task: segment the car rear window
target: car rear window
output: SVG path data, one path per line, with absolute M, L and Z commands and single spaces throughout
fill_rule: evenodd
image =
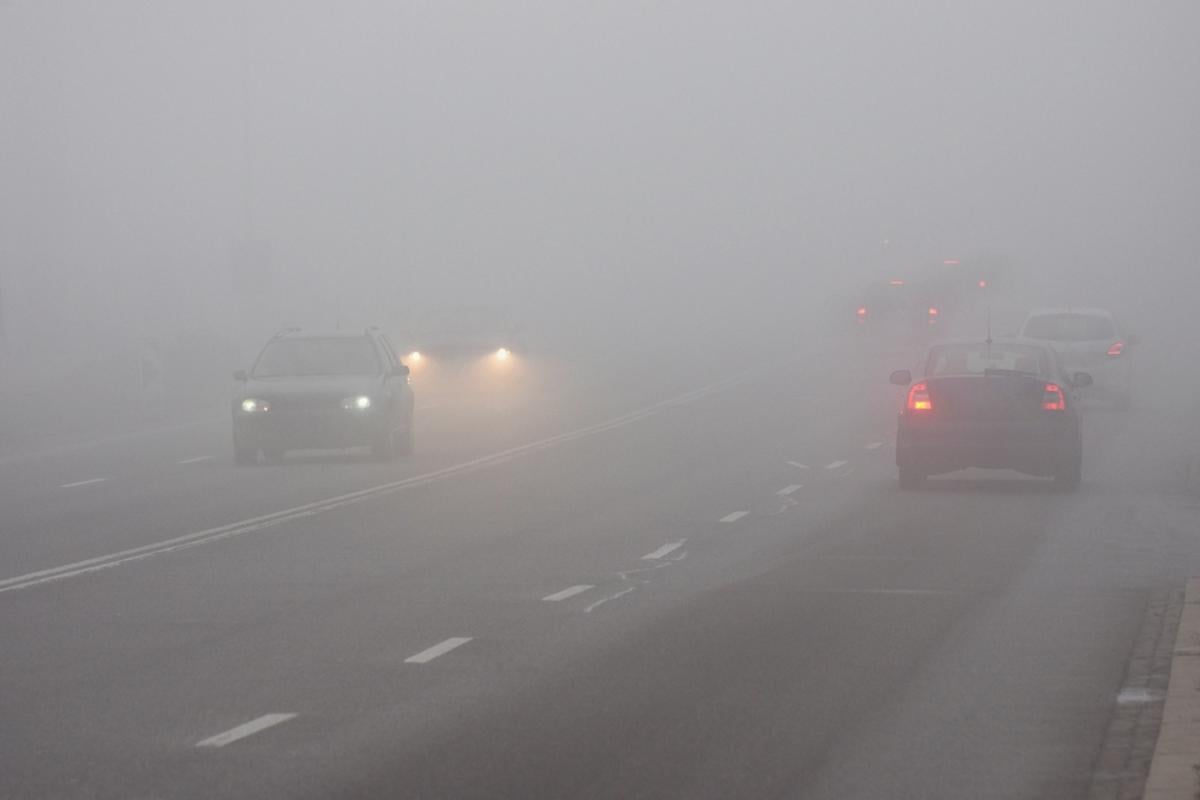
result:
M 280 339 L 269 343 L 260 356 L 253 371 L 254 376 L 259 378 L 286 377 L 354 375 L 371 375 L 380 372 L 379 360 L 374 347 L 367 337 L 337 337 L 315 338 Z
M 1115 335 L 1114 326 L 1109 318 L 1097 315 L 1062 313 L 1064 314 L 1041 315 L 1030 318 L 1025 326 L 1024 335 L 1029 338 L 1066 342 L 1113 339 Z
M 927 374 L 931 376 L 964 375 L 981 375 L 987 370 L 998 370 L 1024 372 L 1036 375 L 1048 374 L 1049 366 L 1045 353 L 1041 348 L 1035 346 L 1011 344 L 992 344 L 981 343 L 941 345 L 931 348 L 927 365 Z

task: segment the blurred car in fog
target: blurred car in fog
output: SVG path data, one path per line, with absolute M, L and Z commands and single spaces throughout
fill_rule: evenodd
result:
M 414 395 L 408 383 L 409 368 L 399 359 L 387 338 L 375 328 L 357 332 L 309 333 L 294 329 L 280 332 L 266 344 L 250 370 L 236 372 L 237 389 L 232 407 L 235 462 L 239 464 L 255 463 L 260 451 L 268 461 L 277 461 L 290 449 L 325 449 L 368 446 L 377 458 L 386 459 L 413 452 Z
M 921 378 L 915 382 L 909 369 L 892 372 L 890 383 L 908 388 L 898 419 L 896 458 L 901 489 L 918 489 L 926 477 L 972 467 L 1014 470 L 1033 475 L 1052 477 L 1057 488 L 1068 492 L 1078 487 L 1081 477 L 1082 441 L 1075 389 L 1090 385 L 1092 376 L 1083 372 L 1068 374 L 1055 350 L 1040 342 L 1012 340 L 937 343 L 928 349 Z
M 1131 402 L 1133 390 L 1130 350 L 1137 342 L 1137 338 L 1127 333 L 1109 310 L 1096 308 L 1043 308 L 1030 311 L 1021 328 L 1021 337 L 1048 343 L 1059 353 L 1067 370 L 1084 370 L 1092 374 L 1095 381 L 1094 393 L 1121 409 L 1128 408 Z
M 521 327 L 505 308 L 488 305 L 473 305 L 423 309 L 408 316 L 400 339 L 404 343 L 405 361 L 418 373 L 434 366 L 448 366 L 458 368 L 469 365 L 482 365 L 498 370 L 509 368 L 522 350 Z
M 940 326 L 945 307 L 944 299 L 925 281 L 913 281 L 905 278 L 893 277 L 885 281 L 875 283 L 864 292 L 854 311 L 855 323 L 860 331 L 905 336 L 915 334 L 925 335 L 933 332 Z

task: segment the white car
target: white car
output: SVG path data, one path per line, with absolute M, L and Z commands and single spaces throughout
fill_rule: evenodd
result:
M 1138 340 L 1125 331 L 1110 311 L 1097 308 L 1042 308 L 1031 311 L 1023 323 L 1020 334 L 1022 338 L 1042 341 L 1051 345 L 1059 354 L 1064 366 L 1069 372 L 1084 371 L 1093 377 L 1095 394 L 1121 409 L 1129 407 L 1133 390 L 1130 349 Z

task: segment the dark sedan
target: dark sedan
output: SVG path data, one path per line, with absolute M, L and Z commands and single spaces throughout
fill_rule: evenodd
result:
M 909 370 L 894 371 L 890 382 L 909 388 L 898 421 L 896 456 L 901 489 L 919 488 L 926 477 L 972 467 L 1010 469 L 1037 476 L 1052 477 L 1057 488 L 1073 492 L 1081 482 L 1082 445 L 1075 389 L 1092 384 L 1087 372 L 1067 376 L 1054 350 L 1034 341 L 941 342 L 928 348 L 923 377 L 915 383 Z

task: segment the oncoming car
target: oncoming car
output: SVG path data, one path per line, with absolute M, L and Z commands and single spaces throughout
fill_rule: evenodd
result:
M 1054 350 L 1039 342 L 1013 341 L 949 342 L 930 346 L 925 360 L 923 377 L 915 383 L 909 370 L 899 370 L 891 374 L 891 384 L 909 387 L 898 420 L 896 455 L 901 489 L 918 488 L 926 477 L 972 467 L 1014 470 L 1037 476 L 1053 477 L 1056 487 L 1067 492 L 1078 488 L 1081 479 L 1082 449 L 1080 421 L 1074 389 L 1092 384 L 1087 372 L 1068 376 Z
M 414 396 L 408 382 L 409 369 L 396 355 L 388 340 L 378 330 L 371 328 L 359 332 L 312 333 L 290 330 L 279 333 L 266 344 L 249 372 L 239 371 L 234 375 L 238 385 L 232 408 L 235 462 L 242 465 L 256 462 L 260 451 L 268 461 L 277 461 L 290 449 L 324 449 L 369 446 L 377 458 L 386 459 L 413 452 Z
M 1022 325 L 1021 334 L 1023 338 L 1043 341 L 1053 346 L 1068 369 L 1086 370 L 1094 377 L 1096 394 L 1122 409 L 1129 408 L 1133 391 L 1130 349 L 1138 340 L 1124 331 L 1113 314 L 1105 309 L 1046 308 L 1033 310 Z

